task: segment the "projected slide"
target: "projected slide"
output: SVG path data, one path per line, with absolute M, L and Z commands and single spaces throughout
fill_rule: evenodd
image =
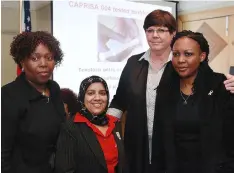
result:
M 85 78 L 91 75 L 98 75 L 102 77 L 107 81 L 110 92 L 110 100 L 115 93 L 123 67 L 124 67 L 128 58 L 135 54 L 138 54 L 147 50 L 148 46 L 145 37 L 145 33 L 143 29 L 143 24 L 145 16 L 152 11 L 156 9 L 161 9 L 172 12 L 172 7 L 163 6 L 125 1 L 94 1 L 53 1 L 53 35 L 60 41 L 64 54 L 64 60 L 60 66 L 54 70 L 54 79 L 60 84 L 61 88 L 69 88 L 78 93 L 80 82 Z
M 139 20 L 135 19 L 120 17 L 99 15 L 98 18 L 98 39 L 97 37 L 98 43 L 98 61 L 101 62 L 120 62 L 130 57 L 131 53 L 133 50 L 138 48 L 141 50 L 143 42 L 143 41 L 139 34 L 142 27 L 142 22 Z

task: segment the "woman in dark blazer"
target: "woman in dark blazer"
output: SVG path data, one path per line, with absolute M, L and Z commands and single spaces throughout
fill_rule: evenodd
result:
M 170 72 L 166 80 L 162 81 L 157 89 L 157 107 L 154 132 L 156 137 L 153 141 L 154 148 L 152 155 L 152 162 L 161 163 L 167 173 L 230 173 L 234 172 L 234 95 L 227 91 L 223 84 L 226 78 L 223 74 L 213 72 L 208 64 L 209 46 L 207 41 L 201 33 L 189 31 L 183 31 L 176 34 L 172 41 L 171 45 L 173 54 L 172 63 L 167 64 L 167 68 Z
M 55 146 L 59 131 L 60 125 L 65 118 L 65 113 L 62 100 L 60 94 L 60 86 L 54 81 L 50 80 L 54 67 L 62 61 L 63 54 L 59 46 L 59 42 L 50 34 L 42 31 L 36 32 L 28 32 L 17 35 L 11 44 L 11 48 L 10 52 L 17 64 L 21 67 L 23 71 L 16 79 L 16 80 L 6 85 L 1 88 L 1 115 L 2 125 L 1 138 L 2 142 L 1 149 L 1 169 L 2 173 L 51 173 L 53 170 L 53 158 L 55 150 Z
M 78 99 L 79 106 L 78 108 L 79 112 L 72 118 L 62 125 L 61 132 L 58 141 L 55 162 L 56 173 L 122 173 L 126 172 L 126 167 L 124 159 L 124 151 L 121 141 L 120 132 L 116 128 L 116 123 L 118 123 L 118 119 L 110 116 L 106 114 L 109 98 L 109 91 L 106 82 L 101 78 L 97 76 L 92 76 L 83 80 L 81 84 Z

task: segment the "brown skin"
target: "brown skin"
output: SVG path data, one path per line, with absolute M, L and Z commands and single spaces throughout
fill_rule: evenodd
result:
M 48 95 L 48 90 L 46 90 L 46 85 L 52 74 L 55 66 L 55 61 L 52 52 L 49 51 L 48 47 L 41 43 L 41 44 L 38 45 L 35 50 L 30 56 L 25 58 L 21 63 L 22 66 L 24 70 L 26 77 L 27 80 L 40 92 L 46 91 Z
M 98 82 L 96 83 L 92 83 L 88 88 L 85 95 L 84 102 L 85 107 L 94 115 L 96 115 L 102 113 L 105 109 L 108 103 L 107 98 L 107 94 L 105 89 L 102 83 Z M 96 127 L 105 135 L 108 128 L 108 125 L 103 126 L 93 125 Z
M 190 38 L 186 37 L 182 37 L 177 40 L 173 46 L 173 50 L 172 48 L 173 53 L 172 64 L 176 71 L 179 75 L 181 79 L 180 78 L 181 90 L 186 94 L 191 94 L 192 92 L 192 86 L 197 74 L 199 66 L 200 66 L 200 62 L 204 61 L 205 57 L 206 57 L 206 53 L 201 51 L 200 46 L 196 41 Z
M 108 103 L 107 102 L 107 94 L 105 89 L 102 83 L 98 82 L 95 83 L 92 83 L 87 89 L 86 94 L 85 92 L 84 103 L 85 107 L 94 115 L 97 115 L 103 113 Z

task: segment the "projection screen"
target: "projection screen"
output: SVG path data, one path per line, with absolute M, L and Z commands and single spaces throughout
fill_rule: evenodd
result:
M 124 67 L 129 57 L 135 54 L 138 54 L 147 50 L 148 46 L 145 37 L 145 33 L 143 29 L 143 22 L 147 14 L 156 9 L 162 9 L 171 12 L 176 18 L 175 14 L 176 4 L 171 2 L 153 1 L 149 2 L 145 1 L 137 1 L 139 2 L 118 0 L 119 1 L 94 1 L 53 1 L 52 6 L 52 34 L 60 41 L 62 50 L 64 51 L 64 59 L 61 65 L 56 68 L 53 75 L 53 79 L 58 82 L 61 88 L 69 88 L 78 94 L 80 82 L 85 78 L 92 75 L 99 75 L 107 81 L 110 92 L 110 100 L 115 93 L 123 67 Z

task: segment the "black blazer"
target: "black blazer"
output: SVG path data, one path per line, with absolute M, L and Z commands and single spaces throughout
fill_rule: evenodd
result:
M 1 149 L 1 169 L 3 173 L 48 173 L 52 172 L 50 161 L 51 156 L 55 149 L 54 147 L 56 143 L 60 125 L 65 118 L 65 113 L 63 103 L 60 94 L 60 89 L 57 83 L 53 81 L 48 81 L 48 86 L 50 90 L 50 99 L 48 104 L 48 99 L 41 95 L 35 88 L 31 86 L 25 78 L 25 74 L 23 73 L 15 79 L 16 80 L 6 85 L 1 88 L 1 105 L 2 110 L 1 115 L 2 125 L 1 138 L 2 142 Z
M 126 158 L 129 168 L 129 173 L 142 173 L 147 172 L 146 167 L 149 163 L 148 156 L 149 158 L 148 139 L 147 121 L 146 96 L 146 88 L 148 71 L 149 63 L 145 60 L 138 61 L 144 53 L 130 57 L 127 62 L 122 72 L 119 82 L 118 87 L 109 107 L 119 109 L 123 111 L 127 111 L 125 126 L 124 137 L 124 143 Z
M 132 173 L 148 173 L 149 171 L 148 164 L 149 166 L 149 151 L 148 136 L 147 117 L 146 96 L 147 80 L 149 64 L 145 59 L 138 60 L 143 56 L 144 52 L 133 56 L 128 59 L 127 63 L 124 68 L 121 75 L 116 93 L 111 101 L 110 108 L 114 108 L 119 109 L 123 111 L 127 111 L 125 129 L 124 140 L 124 144 L 126 157 L 129 167 L 129 171 Z M 160 82 L 166 78 L 165 71 L 166 73 L 167 69 L 165 69 Z
M 203 65 L 203 70 L 198 73 L 201 83 L 198 83 L 196 90 L 199 112 L 201 123 L 200 129 L 201 133 L 202 171 L 201 173 L 234 173 L 234 94 L 230 94 L 225 88 L 223 81 L 227 78 L 222 74 L 213 72 L 208 66 Z M 167 173 L 177 173 L 176 168 L 176 162 L 177 158 L 174 141 L 175 141 L 174 128 L 175 120 L 176 104 L 180 96 L 178 93 L 180 89 L 179 84 L 179 79 L 175 74 L 171 62 L 167 64 L 166 80 L 161 82 L 157 89 L 156 114 L 154 125 L 154 132 L 153 146 L 155 146 L 153 149 L 152 161 L 154 165 L 162 164 L 158 166 L 164 167 Z
M 93 130 L 84 123 L 73 123 L 73 119 L 69 119 L 64 125 L 63 123 L 61 130 L 57 145 L 57 149 L 55 161 L 55 172 L 58 173 L 108 173 L 107 167 L 103 152 L 99 143 Z M 124 159 L 124 151 L 121 139 L 117 137 L 116 133 L 120 134 L 121 133 L 114 130 L 113 132 L 118 149 L 118 158 L 119 156 L 118 164 L 116 168 L 116 173 L 126 173 L 127 169 Z

